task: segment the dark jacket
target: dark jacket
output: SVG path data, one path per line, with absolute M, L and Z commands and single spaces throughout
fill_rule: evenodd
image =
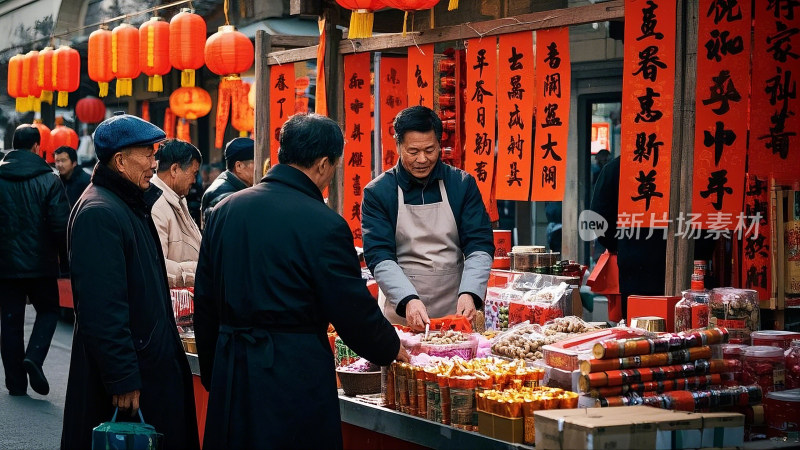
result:
M 0 162 L 0 278 L 34 278 L 58 276 L 58 259 L 59 247 L 64 247 L 69 213 L 69 206 L 63 186 L 48 164 L 39 156 L 25 150 L 12 150 Z
M 90 175 L 85 172 L 81 167 L 76 166 L 69 178 L 60 177 L 65 187 L 70 207 L 71 208 L 75 205 L 80 197 L 91 181 Z
M 611 252 L 617 254 L 620 294 L 625 298 L 629 295 L 664 295 L 666 262 L 666 241 L 661 230 L 656 229 L 648 240 L 650 228 L 640 228 L 637 235 L 628 229 L 619 231 L 620 236 L 616 236 L 618 232 L 617 228 L 619 187 L 620 183 L 620 157 L 616 157 L 602 168 L 596 183 L 591 204 L 591 210 L 601 215 L 609 224 L 604 236 L 598 237 L 598 242 Z M 714 239 L 697 239 L 695 243 L 694 258 L 708 260 L 711 256 L 715 243 Z
M 403 191 L 405 204 L 414 205 L 437 203 L 442 201 L 437 180 L 444 180 L 445 190 L 455 218 L 458 229 L 461 249 L 465 257 L 477 251 L 482 251 L 494 256 L 494 244 L 492 228 L 477 185 L 473 177 L 466 172 L 444 163 L 440 159 L 424 184 L 404 170 L 399 160 L 396 166 L 380 175 L 366 186 L 362 206 L 362 226 L 365 258 L 370 270 L 374 271 L 375 267 L 384 260 L 393 260 L 397 262 L 395 237 L 398 209 L 398 200 L 397 189 L 398 183 Z
M 146 421 L 164 435 L 164 449 L 199 448 L 191 372 L 177 332 L 159 239 L 149 211 L 162 192 L 153 186 L 146 193 L 100 163 L 95 168 L 90 185 L 70 215 L 69 232 L 73 295 L 76 317 L 66 397 L 61 447 L 67 449 L 86 449 L 91 447 L 91 430 L 100 423 L 109 420 L 113 413 L 112 396 L 140 389 L 140 407 Z
M 332 323 L 346 344 L 360 355 L 378 364 L 388 365 L 399 351 L 399 339 L 394 329 L 382 315 L 362 279 L 350 229 L 344 219 L 326 206 L 318 189 L 304 173 L 290 166 L 282 164 L 273 167 L 257 186 L 233 195 L 218 205 L 210 215 L 201 246 L 195 284 L 195 332 L 203 384 L 210 392 L 203 450 L 222 448 L 340 448 L 342 444 L 333 355 L 326 334 L 328 323 Z
M 247 185 L 243 182 L 234 174 L 228 170 L 221 173 L 208 188 L 202 197 L 201 203 L 201 207 L 203 222 L 205 224 L 208 218 L 210 211 L 220 202 L 228 196 L 247 187 Z

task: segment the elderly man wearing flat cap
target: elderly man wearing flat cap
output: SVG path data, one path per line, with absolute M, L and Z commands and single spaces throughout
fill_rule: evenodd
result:
M 201 205 L 203 225 L 211 210 L 221 201 L 229 195 L 253 185 L 254 181 L 254 141 L 249 138 L 235 138 L 227 143 L 224 153 L 227 170 L 221 173 L 209 187 L 203 195 Z
M 107 119 L 98 126 L 93 136 L 98 159 L 88 188 L 73 209 L 67 225 L 76 318 L 65 406 L 61 449 L 91 449 L 93 427 L 110 419 L 117 407 L 121 416 L 132 415 L 140 408 L 146 422 L 164 435 L 162 449 L 199 449 L 191 372 L 179 338 L 171 305 L 163 254 L 150 209 L 163 192 L 151 183 L 155 167 L 154 144 L 165 139 L 164 131 L 134 116 L 121 114 Z

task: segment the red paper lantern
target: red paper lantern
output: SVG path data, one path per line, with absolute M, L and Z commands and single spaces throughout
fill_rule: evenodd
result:
M 204 65 L 204 49 L 206 42 L 207 27 L 203 18 L 190 9 L 184 9 L 172 18 L 169 25 L 169 59 L 172 66 L 176 69 L 182 71 L 181 80 L 181 87 L 191 87 L 195 85 L 195 71 Z
M 53 72 L 54 50 L 52 47 L 46 47 L 39 52 L 39 59 L 37 79 L 37 85 L 41 88 L 42 92 L 40 97 L 42 101 L 52 105 L 52 92 L 56 90 L 55 85 L 55 81 L 53 78 Z
M 437 4 L 438 4 L 440 0 L 382 0 L 385 5 L 389 7 L 409 12 L 431 9 Z
M 106 108 L 104 103 L 100 99 L 93 97 L 87 97 L 78 101 L 75 108 L 78 119 L 82 122 L 91 124 L 95 123 L 99 123 L 103 121 L 105 117 Z
M 211 111 L 212 103 L 211 98 L 208 92 L 201 88 L 195 87 L 181 87 L 171 94 L 169 100 L 170 108 L 173 114 L 178 117 L 191 120 L 206 116 Z
M 403 36 L 406 32 L 408 13 L 418 11 L 431 9 L 441 0 L 383 0 L 386 6 L 404 11 L 405 13 L 403 28 Z M 433 28 L 433 16 L 431 13 L 431 28 Z
M 385 7 L 383 0 L 336 0 L 337 3 L 344 8 L 352 10 L 351 14 L 350 25 L 348 31 L 348 39 L 366 38 L 372 36 L 374 17 L 373 12 Z
M 168 74 L 171 69 L 169 57 L 169 34 L 170 25 L 158 17 L 154 17 L 142 24 L 139 30 L 139 65 L 142 72 L 148 76 L 148 91 L 153 92 L 163 92 L 163 87 L 162 76 Z
M 219 27 L 218 32 L 209 37 L 205 45 L 204 54 L 206 66 L 215 74 L 228 77 L 233 77 L 250 69 L 254 60 L 254 47 L 249 38 L 229 24 Z
M 116 86 L 116 97 L 132 95 L 132 80 L 138 77 L 141 72 L 139 65 L 139 30 L 129 24 L 122 24 L 112 29 L 112 72 L 117 79 Z
M 99 87 L 99 97 L 105 97 L 108 93 L 108 83 L 114 79 L 114 74 L 112 70 L 112 32 L 105 26 L 101 26 L 101 28 L 91 33 L 88 42 L 88 74 L 90 79 L 98 83 Z
M 20 54 L 10 57 L 7 76 L 7 91 L 9 96 L 16 99 L 16 110 L 19 112 L 26 112 L 27 97 L 22 97 L 22 72 L 24 56 Z
M 67 46 L 62 46 L 54 52 L 53 77 L 58 95 L 57 106 L 64 107 L 68 105 L 68 93 L 73 92 L 78 89 L 80 82 L 80 56 L 78 51 Z
M 32 125 L 34 127 L 38 129 L 40 137 L 39 149 L 40 147 L 39 155 L 48 163 L 54 163 L 53 148 L 51 142 L 51 130 L 39 120 L 35 120 Z
M 61 125 L 57 125 L 50 133 L 50 140 L 51 148 L 54 150 L 62 146 L 67 146 L 77 150 L 79 140 L 77 133 L 71 128 Z
M 23 56 L 22 72 L 21 77 L 22 82 L 21 91 L 22 97 L 25 98 L 26 110 L 40 112 L 40 104 L 39 97 L 41 94 L 41 87 L 40 89 L 37 82 L 38 72 L 38 51 L 31 51 Z

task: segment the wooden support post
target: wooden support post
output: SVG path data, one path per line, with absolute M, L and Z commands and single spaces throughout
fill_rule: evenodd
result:
M 342 130 L 345 131 L 345 124 L 343 94 L 344 75 L 343 70 L 343 58 L 339 49 L 342 38 L 341 31 L 336 28 L 339 18 L 339 8 L 335 6 L 327 8 L 324 13 L 326 21 L 325 67 L 328 107 L 328 114 L 330 118 L 338 122 Z M 328 206 L 336 211 L 341 215 L 343 202 L 343 183 L 344 173 L 343 168 L 344 160 L 339 166 L 329 188 Z
M 268 56 L 271 50 L 271 37 L 265 30 L 258 30 L 256 34 L 256 43 L 255 52 L 256 56 L 255 67 L 255 83 L 256 95 L 254 135 L 255 139 L 254 166 L 254 180 L 256 184 L 263 176 L 264 163 L 270 155 L 269 92 L 270 68 L 268 64 Z
M 681 290 L 688 289 L 694 257 L 694 240 L 676 236 L 679 215 L 692 213 L 692 191 L 691 187 L 695 133 L 695 102 L 698 18 L 698 5 L 696 1 L 678 0 L 676 42 L 674 116 L 670 195 L 670 222 L 668 226 L 665 281 L 665 295 L 680 295 Z

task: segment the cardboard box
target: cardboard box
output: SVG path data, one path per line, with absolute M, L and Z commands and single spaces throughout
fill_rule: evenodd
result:
M 632 318 L 641 317 L 654 316 L 664 318 L 666 323 L 666 332 L 674 332 L 675 312 L 675 304 L 682 299 L 680 296 L 644 296 L 632 295 L 628 297 L 627 322 L 630 325 Z
M 492 414 L 484 411 L 477 411 L 478 417 L 478 430 L 480 434 L 490 437 L 494 437 L 494 428 Z
M 493 416 L 494 438 L 513 443 L 523 443 L 524 439 L 524 417 L 514 418 L 510 418 L 494 415 Z
M 745 415 L 734 413 L 702 413 L 703 422 L 702 439 L 702 447 L 712 447 L 716 448 L 725 447 L 737 447 L 742 445 L 744 440 L 744 433 Z
M 478 411 L 478 428 L 480 434 L 513 443 L 523 443 L 524 439 L 524 417 L 514 418 L 507 418 L 483 411 Z
M 559 449 L 582 448 L 588 449 L 603 448 L 653 448 L 660 449 L 683 448 L 699 448 L 702 442 L 704 427 L 703 415 L 669 411 L 645 406 L 541 411 L 536 411 L 536 444 L 538 448 Z

